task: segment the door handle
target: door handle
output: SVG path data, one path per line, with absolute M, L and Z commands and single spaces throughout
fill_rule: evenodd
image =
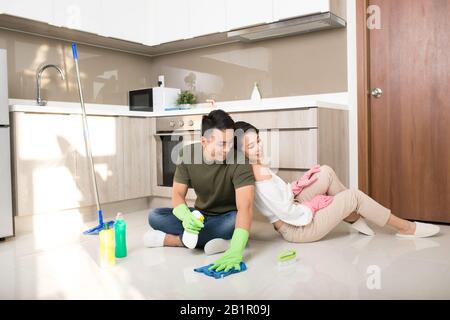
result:
M 371 90 L 370 95 L 375 98 L 380 98 L 382 96 L 383 92 L 381 88 L 375 88 Z

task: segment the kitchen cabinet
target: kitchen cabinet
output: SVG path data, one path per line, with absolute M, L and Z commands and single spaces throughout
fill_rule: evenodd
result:
M 112 202 L 124 199 L 123 181 L 124 179 L 123 175 L 124 165 L 123 121 L 121 117 L 88 116 L 88 122 L 97 183 L 100 201 L 102 203 Z M 76 170 L 77 188 L 83 194 L 78 206 L 85 206 L 95 204 L 94 190 L 92 184 L 89 158 L 86 156 L 83 134 L 82 120 L 81 115 L 73 115 L 77 124 L 77 130 L 73 133 L 71 142 L 76 148 Z
M 193 37 L 226 31 L 226 0 L 189 0 L 189 36 Z
M 258 24 L 267 23 L 273 21 L 272 0 L 247 0 L 243 1 L 239 0 L 226 0 L 226 16 L 227 30 L 231 30 Z
M 287 0 L 273 0 L 273 17 L 275 21 L 294 17 L 298 16 L 302 16 L 314 14 L 318 13 L 331 12 L 344 19 L 345 19 L 345 5 L 344 0 L 319 0 L 309 1 Z
M 167 0 L 154 0 L 154 2 L 156 14 L 154 22 L 155 38 L 156 43 L 163 43 L 175 41 L 190 38 L 189 31 L 189 1 Z
M 234 121 L 244 121 L 254 125 L 259 129 L 259 137 L 262 141 L 264 158 L 269 167 L 285 181 L 290 182 L 301 177 L 304 172 L 317 164 L 331 166 L 344 184 L 348 186 L 349 177 L 348 140 L 348 110 L 312 106 L 302 108 L 274 110 L 267 110 L 244 112 L 229 112 Z M 154 142 L 151 146 L 152 192 L 153 197 L 170 198 L 172 188 L 161 185 L 161 180 L 163 164 L 161 151 L 162 147 L 160 136 L 156 135 L 156 130 L 164 128 L 164 124 L 172 120 L 180 120 L 181 116 L 162 118 L 153 118 L 154 123 L 153 128 Z M 184 121 L 193 120 L 195 128 L 200 129 L 201 115 L 192 115 L 181 119 Z M 186 199 L 195 199 L 195 193 L 190 188 Z
M 259 135 L 264 147 L 263 153 L 267 156 L 268 164 L 286 181 L 292 181 L 300 177 L 302 173 L 316 164 L 327 165 L 333 167 L 343 183 L 348 186 L 349 173 L 348 164 L 348 112 L 344 110 L 315 107 L 289 110 L 231 113 L 232 118 L 236 121 L 246 121 L 256 126 L 260 131 Z
M 88 116 L 88 125 L 91 130 L 92 151 L 95 163 L 100 201 L 105 203 L 150 196 L 151 192 L 150 175 L 150 123 L 148 118 L 120 117 Z M 94 192 L 91 181 L 89 161 L 84 152 L 78 154 L 77 169 L 80 190 L 84 190 L 84 194 L 88 195 L 82 205 L 90 205 L 95 204 Z M 82 148 L 84 151 L 84 141 L 77 141 L 82 143 Z
M 42 0 L 38 1 L 22 0 L 0 0 L 0 12 L 16 16 L 34 20 L 49 23 L 53 20 L 53 0 Z
M 311 128 L 317 126 L 317 115 L 318 109 L 314 107 L 315 108 L 307 108 L 292 110 L 286 110 L 268 111 L 233 113 L 232 116 L 235 121 L 244 121 L 255 125 L 261 129 L 277 129 L 300 128 Z
M 214 34 L 290 18 L 324 12 L 330 12 L 346 20 L 346 0 L 247 0 L 243 1 L 235 0 L 137 0 L 119 1 L 97 0 L 44 0 L 38 1 L 16 0 L 0 0 L 0 12 L 45 23 L 35 23 L 18 19 L 15 29 L 50 36 L 57 34 L 58 38 L 119 49 L 124 51 L 157 54 L 174 50 L 173 46 L 159 47 L 157 45 Z M 195 40 L 177 43 L 177 51 L 198 45 Z M 225 34 L 221 34 L 222 38 L 214 36 L 204 40 L 209 44 L 223 43 Z M 83 32 L 92 33 L 86 37 Z M 69 30 L 58 27 L 63 27 L 73 29 Z M 81 33 L 73 32 L 72 30 L 81 31 Z M 151 48 L 145 46 L 156 46 Z
M 101 0 L 102 8 L 101 16 L 102 24 L 99 34 L 109 37 L 140 43 L 152 44 L 154 40 L 153 37 L 152 20 L 153 7 L 156 0 L 138 0 L 116 1 Z
M 83 134 L 81 115 L 50 114 L 14 112 L 12 124 L 13 131 L 13 153 L 14 201 L 17 215 L 23 215 L 50 212 L 95 205 L 95 198 L 92 184 L 89 160 L 86 155 Z M 100 202 L 107 203 L 151 196 L 150 157 L 151 141 L 150 137 L 151 125 L 149 118 L 118 117 L 110 116 L 88 116 L 88 120 Z
M 278 132 L 278 142 L 272 143 L 270 145 L 273 162 L 273 166 L 288 169 L 308 169 L 319 163 L 318 158 L 318 146 L 317 141 L 318 133 L 318 129 L 291 130 Z M 278 159 L 275 157 L 279 155 Z
M 20 113 L 15 113 L 12 120 L 13 143 L 13 174 L 16 214 L 21 215 L 53 211 L 63 208 L 70 208 L 77 207 L 82 199 L 82 196 L 77 188 L 76 155 L 77 150 L 72 140 L 77 126 L 74 117 L 67 115 L 30 114 Z
M 123 135 L 123 169 L 123 185 L 124 193 L 123 198 L 130 199 L 149 196 L 151 193 L 151 163 L 152 159 L 151 148 L 151 144 L 153 139 L 152 132 L 152 118 L 121 117 L 122 121 Z
M 56 0 L 54 3 L 52 24 L 82 31 L 99 34 L 102 27 L 102 21 L 101 17 L 103 12 L 102 7 L 102 0 Z

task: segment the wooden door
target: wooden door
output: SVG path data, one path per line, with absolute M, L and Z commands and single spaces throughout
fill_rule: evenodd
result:
M 370 29 L 368 45 L 369 88 L 381 88 L 383 92 L 379 98 L 369 96 L 369 188 L 371 196 L 385 206 L 391 208 L 393 213 L 404 218 L 440 222 L 450 222 L 450 48 L 450 0 L 370 0 L 368 4 L 379 6 L 381 15 L 381 29 Z

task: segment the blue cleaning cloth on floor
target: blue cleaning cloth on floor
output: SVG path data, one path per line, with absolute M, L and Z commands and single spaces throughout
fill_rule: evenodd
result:
M 207 270 L 214 264 L 210 264 L 202 267 L 196 268 L 193 270 L 196 272 L 202 273 L 208 276 L 213 277 L 217 279 L 223 278 L 232 274 L 242 272 L 247 270 L 246 264 L 243 262 L 240 263 L 241 270 L 239 271 L 234 268 L 233 268 L 227 272 L 223 271 L 223 270 L 218 272 L 214 270 Z

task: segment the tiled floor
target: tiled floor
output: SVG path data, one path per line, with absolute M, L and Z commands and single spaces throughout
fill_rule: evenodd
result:
M 142 246 L 141 237 L 147 229 L 147 212 L 140 211 L 126 215 L 129 255 L 110 269 L 100 269 L 97 263 L 98 241 L 97 236 L 85 236 L 79 235 L 87 226 L 80 222 L 70 222 L 70 228 L 40 225 L 34 233 L 21 235 L 0 244 L 0 299 L 191 299 L 432 299 L 450 299 L 450 226 L 441 226 L 441 234 L 434 238 L 411 240 L 395 239 L 393 231 L 376 229 L 376 237 L 367 237 L 349 230 L 345 225 L 341 225 L 320 242 L 308 244 L 293 244 L 285 242 L 268 224 L 255 222 L 249 244 L 245 255 L 248 271 L 219 280 L 212 279 L 196 273 L 192 269 L 212 262 L 217 256 L 205 256 L 202 251 L 179 248 L 161 248 L 149 249 Z M 277 253 L 286 248 L 295 248 L 300 259 L 293 265 L 280 270 L 276 264 Z

